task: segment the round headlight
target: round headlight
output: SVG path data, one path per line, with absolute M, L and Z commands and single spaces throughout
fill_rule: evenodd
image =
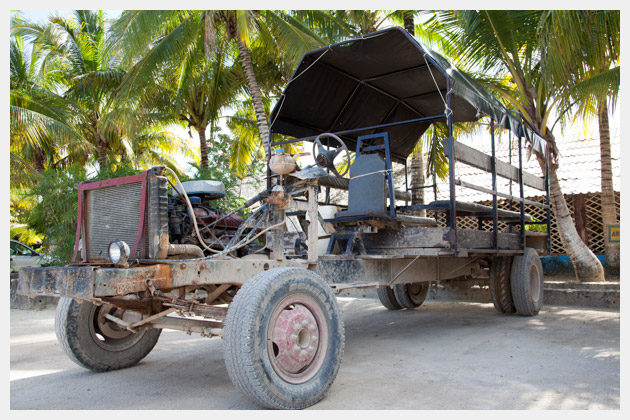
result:
M 130 252 L 129 246 L 125 242 L 120 240 L 116 240 L 109 244 L 109 255 L 110 261 L 114 264 L 125 264 L 129 258 Z

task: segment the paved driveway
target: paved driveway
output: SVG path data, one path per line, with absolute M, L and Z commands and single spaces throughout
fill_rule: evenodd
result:
M 546 306 L 537 317 L 527 318 L 497 314 L 491 304 L 440 302 L 429 302 L 414 311 L 388 311 L 375 299 L 340 298 L 346 328 L 346 351 L 339 374 L 328 395 L 311 409 L 620 409 L 620 338 L 618 310 L 557 306 Z M 54 310 L 27 311 L 13 309 L 11 313 L 10 372 L 10 409 L 255 409 L 260 408 L 238 393 L 231 383 L 223 363 L 221 340 L 189 336 L 182 332 L 164 331 L 156 347 L 139 365 L 126 370 L 96 374 L 79 367 L 69 360 L 58 345 L 54 332 Z

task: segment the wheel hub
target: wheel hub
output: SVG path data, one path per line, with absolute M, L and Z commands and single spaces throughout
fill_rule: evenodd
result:
M 297 374 L 311 364 L 317 352 L 319 341 L 319 330 L 317 322 L 315 318 L 308 308 L 300 304 L 295 304 L 288 307 L 281 311 L 275 321 L 272 332 L 273 350 L 277 366 L 284 371 L 291 374 Z

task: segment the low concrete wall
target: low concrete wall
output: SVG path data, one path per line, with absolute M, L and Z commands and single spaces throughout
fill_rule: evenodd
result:
M 575 272 L 571 261 L 569 257 L 565 255 L 554 255 L 550 256 L 541 256 L 541 261 L 543 268 L 544 274 L 552 276 L 559 275 L 575 276 Z M 605 255 L 596 255 L 596 256 L 602 264 L 602 266 L 605 266 Z
M 593 283 L 583 283 L 575 281 L 567 281 L 565 277 L 550 277 L 544 281 L 544 304 L 551 305 L 572 305 L 615 309 L 620 307 L 620 295 L 619 282 L 612 281 Z M 437 284 L 432 284 L 427 296 L 427 301 L 452 301 L 486 303 L 492 303 L 489 287 L 487 282 L 476 280 L 461 280 L 457 281 L 443 282 Z M 348 289 L 341 293 L 340 296 L 367 298 L 377 298 L 376 289 Z

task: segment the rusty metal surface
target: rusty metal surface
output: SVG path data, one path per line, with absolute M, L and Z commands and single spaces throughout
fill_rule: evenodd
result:
M 183 286 L 224 285 L 242 285 L 258 273 L 271 269 L 290 266 L 307 268 L 315 271 L 332 284 L 355 284 L 377 283 L 383 285 L 390 283 L 406 283 L 443 280 L 471 274 L 477 266 L 477 258 L 470 257 L 466 258 L 423 257 L 416 260 L 401 257 L 385 258 L 346 258 L 338 256 L 320 258 L 317 264 L 308 264 L 299 260 L 242 259 L 195 261 L 188 263 L 163 264 L 125 269 L 84 267 L 42 268 L 21 269 L 18 293 L 29 295 L 58 295 L 86 299 L 120 296 L 148 291 L 147 281 L 157 290 L 168 291 Z
M 94 295 L 94 267 L 48 267 L 44 268 L 40 267 L 27 267 L 20 270 L 17 289 L 17 293 L 21 295 L 33 296 L 37 295 L 50 296 L 65 296 L 81 298 L 92 298 Z
M 171 265 L 159 264 L 157 265 L 125 269 L 108 268 L 95 270 L 95 275 L 94 296 L 98 297 L 123 295 L 137 292 L 147 290 L 146 281 L 150 280 L 157 289 L 168 289 L 172 287 L 171 274 Z

